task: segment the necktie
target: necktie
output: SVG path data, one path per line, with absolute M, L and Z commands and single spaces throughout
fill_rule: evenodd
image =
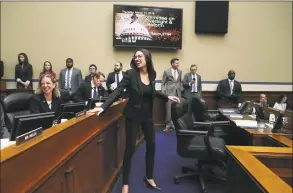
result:
M 67 72 L 66 83 L 66 89 L 69 89 L 69 80 L 70 72 L 67 68 Z
M 175 82 L 177 79 L 177 72 L 178 71 L 174 70 L 174 76 Z
M 233 93 L 233 88 L 232 81 L 230 81 L 230 90 L 231 96 Z
M 117 87 L 119 83 L 119 75 L 120 74 L 116 73 L 116 77 Z
M 94 97 L 94 99 L 97 98 L 97 87 L 92 88 L 94 89 L 93 99 Z

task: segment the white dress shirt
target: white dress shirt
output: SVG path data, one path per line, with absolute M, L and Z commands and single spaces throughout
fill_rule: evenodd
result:
M 230 94 L 232 95 L 233 94 L 234 84 L 234 80 L 227 79 L 229 80 L 230 90 Z
M 71 89 L 71 83 L 72 71 L 73 67 L 70 69 L 67 68 L 65 75 L 65 89 L 69 89 Z M 68 74 L 69 72 L 69 81 L 68 79 L 67 81 Z M 68 88 L 67 87 L 67 83 L 69 86 Z M 68 81 L 68 83 L 66 82 Z
M 93 83 L 93 81 L 91 81 L 91 89 L 92 87 L 91 92 L 91 98 L 94 98 L 94 91 L 96 88 L 97 97 L 98 95 L 98 89 Z
M 191 74 L 191 80 L 192 82 L 194 78 L 195 83 L 193 84 L 192 85 L 190 81 L 189 85 L 191 86 L 191 92 L 198 92 L 197 83 L 197 75 L 195 74 Z
M 175 80 L 175 82 L 178 78 L 178 71 L 173 69 L 172 67 L 171 70 L 173 76 Z M 176 78 L 175 78 L 174 74 L 175 75 L 176 72 Z
M 278 103 L 276 102 L 273 107 L 273 108 L 277 109 L 281 111 L 285 111 L 286 109 L 286 103 Z

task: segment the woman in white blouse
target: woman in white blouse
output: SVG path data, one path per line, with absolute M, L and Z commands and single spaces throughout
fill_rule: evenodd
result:
M 278 101 L 274 104 L 273 108 L 283 111 L 285 111 L 287 107 L 287 96 L 285 95 L 280 95 Z

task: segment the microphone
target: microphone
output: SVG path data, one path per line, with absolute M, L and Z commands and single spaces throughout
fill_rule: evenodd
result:
M 193 78 L 193 81 L 195 81 L 195 78 Z
M 99 97 L 99 102 L 101 102 L 102 98 L 102 96 Z
M 58 122 L 56 123 L 60 123 L 59 119 L 65 114 L 69 114 L 74 115 L 74 112 L 62 112 L 61 115 L 58 116 L 57 119 L 54 120 Z

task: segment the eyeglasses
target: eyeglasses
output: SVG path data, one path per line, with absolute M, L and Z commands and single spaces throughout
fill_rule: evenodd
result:
M 144 57 L 142 56 L 144 55 L 137 55 L 139 56 L 134 56 L 133 59 L 140 58 Z

